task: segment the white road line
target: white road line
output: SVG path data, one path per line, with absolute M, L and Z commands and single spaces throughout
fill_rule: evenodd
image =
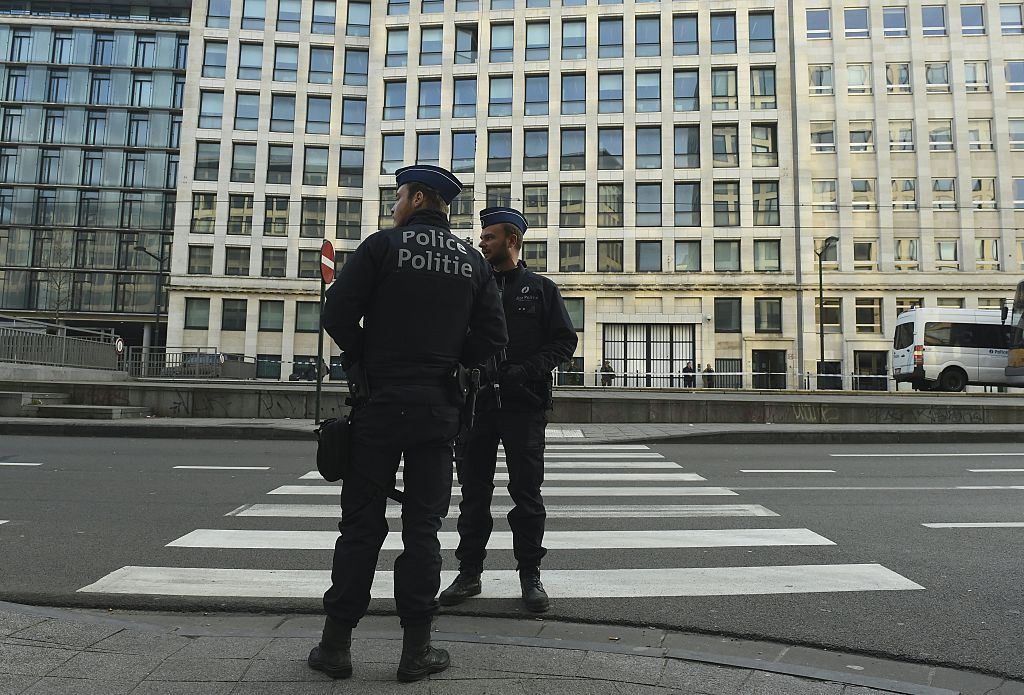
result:
M 8 523 L 8 520 L 0 520 L 0 524 L 4 524 Z
M 547 519 L 640 518 L 753 517 L 776 517 L 778 514 L 760 505 L 729 504 L 700 505 L 546 505 Z M 224 515 L 246 517 L 324 518 L 337 519 L 340 515 L 340 505 L 325 505 L 253 504 L 243 506 Z M 510 504 L 492 504 L 492 515 L 496 517 L 504 516 L 512 508 Z M 395 505 L 389 505 L 386 510 L 387 518 L 401 518 L 401 508 Z M 457 518 L 459 511 L 458 505 L 448 509 L 448 518 Z
M 601 472 L 585 473 L 581 472 L 567 473 L 545 473 L 545 481 L 571 481 L 590 482 L 615 481 L 658 482 L 699 482 L 707 480 L 698 474 L 689 473 L 680 472 L 664 473 L 611 473 Z M 499 470 L 495 472 L 494 480 L 500 482 L 509 481 L 510 477 L 508 472 Z M 320 474 L 314 471 L 302 475 L 300 480 L 322 480 Z
M 883 486 L 867 487 L 821 486 L 761 487 L 733 487 L 732 490 L 747 491 L 782 491 L 786 490 L 815 491 L 948 491 L 971 490 L 1024 490 L 1024 484 L 1015 486 L 895 486 L 889 487 Z
M 584 570 L 543 570 L 543 581 L 548 592 L 558 599 L 753 595 L 875 591 L 922 590 L 922 586 L 878 564 L 838 564 L 834 565 Z M 78 592 L 147 595 L 300 598 L 320 598 L 330 585 L 330 570 L 265 570 L 129 566 L 122 568 L 83 588 Z M 518 573 L 512 570 L 487 571 L 483 576 L 483 598 L 519 599 L 521 595 Z M 377 571 L 372 587 L 372 597 L 390 599 L 394 592 L 393 572 Z M 456 571 L 442 572 L 441 585 L 445 586 L 455 578 Z
M 545 470 L 611 469 L 624 471 L 637 469 L 652 470 L 683 470 L 680 465 L 671 461 L 651 461 L 546 461 L 544 465 Z M 303 475 L 301 479 L 316 479 L 321 476 L 315 471 L 310 474 Z M 507 469 L 505 461 L 500 459 L 497 463 L 497 469 Z M 399 470 L 404 470 L 404 460 L 399 466 Z
M 740 469 L 740 473 L 835 473 L 835 470 L 829 469 Z
M 270 470 L 270 467 L 246 466 L 200 466 L 180 465 L 172 467 L 175 469 L 208 470 Z
M 653 452 L 604 453 L 602 452 L 591 452 L 577 453 L 545 452 L 545 459 L 585 459 L 594 458 L 617 459 L 662 459 L 666 458 L 662 454 Z M 504 459 L 505 455 L 503 451 L 498 451 L 498 459 Z
M 1024 528 L 1024 522 L 977 522 L 973 523 L 923 523 L 922 526 L 929 528 L 939 529 L 944 528 Z
M 42 463 L 11 462 L 0 462 L 0 466 L 21 467 L 37 467 L 43 465 Z
M 967 469 L 973 473 L 1008 473 L 1012 472 L 1016 473 L 1020 472 L 1024 472 L 1024 468 L 1005 468 L 1003 469 L 993 468 L 991 469 Z
M 544 546 L 550 550 L 693 548 L 803 546 L 827 546 L 835 543 L 805 528 L 763 529 L 690 529 L 647 531 L 606 530 L 600 531 L 547 531 L 544 535 Z M 169 543 L 167 547 L 193 548 L 305 550 L 329 550 L 334 548 L 339 535 L 337 531 L 237 530 L 220 529 L 197 529 Z M 488 542 L 488 550 L 513 550 L 512 532 L 493 532 Z M 457 532 L 439 532 L 438 539 L 442 549 L 456 549 L 461 539 Z M 400 532 L 390 532 L 383 545 L 383 550 L 401 550 L 404 546 Z
M 924 457 L 975 457 L 998 456 L 1024 456 L 1024 453 L 998 452 L 972 452 L 968 453 L 963 453 L 864 453 L 830 454 L 831 457 L 881 458 Z
M 731 489 L 720 487 L 650 487 L 642 486 L 620 487 L 570 487 L 546 486 L 541 489 L 544 498 L 570 497 L 604 497 L 693 496 L 730 496 L 738 494 Z M 341 485 L 284 485 L 266 493 L 272 495 L 329 495 L 338 496 L 341 492 Z M 510 497 L 506 488 L 495 488 L 494 497 Z M 452 492 L 453 497 L 461 496 L 461 490 L 456 485 Z
M 623 444 L 618 445 L 612 444 L 597 444 L 593 445 L 583 444 L 566 444 L 562 445 L 548 445 L 544 448 L 548 451 L 646 451 L 650 449 L 647 445 Z

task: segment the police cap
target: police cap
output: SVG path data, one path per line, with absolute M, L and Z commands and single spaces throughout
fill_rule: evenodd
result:
M 396 180 L 398 188 L 407 183 L 420 183 L 436 190 L 445 203 L 450 205 L 453 199 L 461 192 L 463 185 L 452 173 L 440 167 L 429 165 L 413 165 L 397 169 L 396 174 Z
M 525 233 L 528 227 L 526 219 L 520 211 L 507 207 L 490 207 L 482 210 L 480 214 L 481 223 L 484 228 L 497 224 L 507 223 L 511 224 L 519 229 L 521 233 Z

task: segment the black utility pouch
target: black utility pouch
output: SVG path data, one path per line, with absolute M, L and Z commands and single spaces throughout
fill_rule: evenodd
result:
M 327 482 L 333 482 L 344 479 L 350 470 L 351 462 L 351 426 L 349 418 L 330 418 L 323 421 L 315 431 L 318 442 L 316 458 L 318 471 Z

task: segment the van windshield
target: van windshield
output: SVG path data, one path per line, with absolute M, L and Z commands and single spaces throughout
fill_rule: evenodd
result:
M 905 349 L 911 346 L 913 342 L 914 330 L 914 323 L 911 322 L 896 325 L 893 347 L 897 350 Z
M 925 326 L 924 342 L 925 346 L 935 346 L 988 349 L 1007 349 L 1009 340 L 1009 327 L 996 324 L 977 324 L 942 322 L 927 322 Z

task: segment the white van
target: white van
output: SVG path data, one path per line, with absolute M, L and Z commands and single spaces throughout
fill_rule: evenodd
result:
M 910 382 L 915 390 L 963 391 L 968 384 L 1003 386 L 1007 384 L 1005 373 L 1008 351 L 1010 326 L 1004 325 L 1001 311 L 939 308 L 914 308 L 897 316 L 892 355 L 893 377 L 897 383 Z

